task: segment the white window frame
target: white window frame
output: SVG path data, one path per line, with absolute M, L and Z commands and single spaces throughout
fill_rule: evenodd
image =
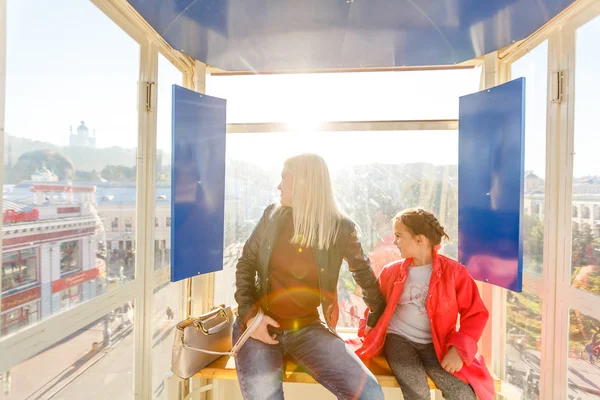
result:
M 441 119 L 439 120 L 400 120 L 378 121 L 335 121 L 321 122 L 312 129 L 316 131 L 329 132 L 342 132 L 401 131 L 458 131 L 458 119 Z M 210 310 L 214 305 L 215 280 L 213 272 L 202 276 L 193 278 L 194 285 L 189 294 L 193 297 L 192 308 L 194 315 Z M 226 127 L 226 135 L 253 133 L 280 133 L 295 132 L 294 128 L 285 123 L 275 122 L 263 122 L 259 123 L 229 123 Z M 472 60 L 467 64 L 457 68 L 448 65 L 448 70 L 474 68 L 482 66 L 483 60 Z M 196 91 L 206 93 L 206 80 L 195 83 Z M 344 327 L 338 327 L 337 331 L 341 333 L 356 333 L 358 328 Z M 211 67 L 207 68 L 213 71 L 215 75 L 223 76 L 238 75 L 246 75 L 242 73 L 222 73 Z M 307 71 L 311 73 L 345 73 L 342 71 L 322 70 L 324 71 Z M 204 64 L 197 62 L 197 70 L 207 69 Z M 415 70 L 415 68 L 398 68 L 399 71 L 405 70 L 410 71 Z M 380 72 L 377 70 L 363 71 L 363 73 Z M 416 68 L 419 70 L 427 70 L 431 68 Z M 198 73 L 196 77 L 207 76 Z
M 571 287 L 571 258 L 572 242 L 571 235 L 574 131 L 575 29 L 600 15 L 600 2 L 583 0 L 571 6 L 548 25 L 523 42 L 516 44 L 504 52 L 501 56 L 508 69 L 507 80 L 510 80 L 510 65 L 544 41 L 548 39 L 548 78 L 546 140 L 546 174 L 544 232 L 544 255 L 542 276 L 524 272 L 524 289 L 542 299 L 542 347 L 540 377 L 540 398 L 566 398 L 568 393 L 568 377 L 569 309 L 574 308 L 591 317 L 600 320 L 600 297 Z M 552 102 L 552 95 L 557 86 L 552 74 L 557 71 L 564 71 L 564 87 L 567 91 L 560 103 Z M 493 341 L 496 348 L 504 346 L 504 339 Z M 503 366 L 494 371 L 503 376 Z M 503 311 L 505 321 L 506 307 Z M 505 332 L 505 324 L 501 332 Z
M 591 1 L 589 6 L 583 11 L 576 14 L 562 26 L 562 45 L 563 51 L 561 69 L 566 70 L 565 83 L 567 90 L 562 112 L 564 117 L 561 121 L 562 139 L 559 145 L 559 157 L 565 167 L 560 172 L 560 182 L 565 186 L 559 187 L 559 206 L 561 226 L 563 232 L 558 251 L 556 270 L 556 318 L 555 329 L 558 333 L 558 339 L 554 349 L 556 355 L 555 388 L 559 397 L 566 398 L 568 391 L 568 381 L 570 314 L 570 309 L 575 309 L 595 319 L 600 320 L 600 297 L 571 287 L 572 224 L 571 212 L 573 203 L 572 198 L 575 127 L 575 113 L 576 99 L 575 95 L 576 57 L 576 29 L 600 16 L 600 3 Z
M 402 131 L 433 131 L 437 130 L 444 131 L 458 131 L 458 119 L 444 119 L 442 120 L 401 120 L 379 121 L 333 121 L 323 122 L 314 127 L 315 131 L 334 132 Z M 191 314 L 196 315 L 207 311 L 214 307 L 215 273 L 210 273 L 201 276 L 192 278 L 188 288 L 188 308 Z M 263 133 L 271 132 L 284 134 L 288 132 L 293 132 L 294 128 L 285 123 L 271 122 L 264 122 L 260 123 L 229 123 L 226 127 L 226 134 Z M 411 67 L 402 67 L 387 69 L 345 70 L 332 70 L 302 71 L 298 73 L 332 73 L 361 72 L 365 73 L 387 71 L 402 71 L 451 69 L 465 69 L 478 67 L 483 65 L 483 61 L 479 59 L 472 59 L 458 66 L 432 67 L 415 68 Z M 200 93 L 206 93 L 206 74 L 218 76 L 250 75 L 244 72 L 225 72 L 214 67 L 207 66 L 200 62 L 196 61 L 195 75 L 188 77 L 191 85 Z M 347 327 L 340 327 L 336 330 L 341 333 L 355 333 L 358 329 Z M 271 71 L 266 74 L 286 74 L 286 72 L 275 72 Z
M 553 315 L 553 261 L 556 257 L 556 206 L 555 197 L 557 180 L 556 175 L 556 158 L 548 157 L 556 147 L 556 141 L 555 136 L 557 131 L 556 116 L 558 112 L 557 106 L 550 101 L 553 85 L 551 78 L 553 70 L 556 70 L 556 35 L 553 30 L 548 29 L 543 35 L 534 36 L 514 52 L 505 57 L 501 62 L 504 66 L 504 77 L 503 82 L 511 81 L 511 65 L 548 39 L 548 71 L 546 127 L 546 155 L 544 218 L 544 238 L 542 272 L 541 276 L 525 271 L 523 278 L 523 290 L 535 295 L 542 301 L 542 354 L 540 363 L 541 399 L 553 390 L 545 384 L 552 381 L 546 367 L 552 354 L 547 351 L 547 347 L 554 343 L 551 337 L 554 331 L 552 325 L 554 320 Z M 497 327 L 496 336 L 493 341 L 494 353 L 500 356 L 494 360 L 493 367 L 494 372 L 505 380 L 505 355 L 507 311 L 506 306 L 506 289 L 495 289 L 500 291 L 503 304 L 498 312 L 492 314 L 492 319 L 499 321 Z
M 17 333 L 0 340 L 0 371 L 7 370 L 105 315 L 129 301 L 136 300 L 136 307 L 133 371 L 133 392 L 136 399 L 152 399 L 152 334 L 151 318 L 153 289 L 169 281 L 170 273 L 167 268 L 154 272 L 153 267 L 142 268 L 153 265 L 154 251 L 155 176 L 154 171 L 156 148 L 156 100 L 149 110 L 138 106 L 138 163 L 136 182 L 136 217 L 132 225 L 136 227 L 135 242 L 139 244 L 136 260 L 136 278 L 128 283 L 64 312 L 50 317 Z M 172 49 L 160 35 L 151 28 L 125 0 L 89 0 L 140 45 L 140 63 L 138 93 L 138 105 L 146 103 L 146 82 L 157 83 L 157 64 L 159 51 L 185 75 L 192 75 L 194 65 L 189 57 Z M 6 0 L 0 0 L 0 68 L 0 147 L 3 147 L 4 137 L 5 85 L 6 79 Z M 155 85 L 150 85 L 154 100 L 156 97 Z M 0 184 L 4 175 L 0 174 Z M 1 162 L 4 154 L 0 154 Z M 185 283 L 180 283 L 182 289 Z
M 543 304 L 541 398 L 566 398 L 567 381 L 569 309 L 574 308 L 600 321 L 600 307 L 590 307 L 598 298 L 594 295 L 570 288 L 571 235 L 570 231 L 574 127 L 574 84 L 567 84 L 567 97 L 561 104 L 549 105 L 547 114 L 545 228 L 543 277 L 525 273 L 524 284 L 526 289 L 542 298 Z M 136 277 L 132 282 L 25 329 L 19 333 L 0 340 L 0 371 L 5 370 L 55 343 L 132 299 L 136 300 L 134 380 L 134 398 L 141 399 L 152 398 L 152 349 L 150 316 L 154 288 L 168 282 L 170 273 L 167 268 L 154 272 L 153 267 L 154 249 L 155 186 L 154 173 L 156 146 L 156 110 L 155 106 L 138 112 L 138 154 L 137 189 L 136 241 L 139 245 L 136 260 Z M 145 82 L 157 82 L 157 61 L 159 52 L 184 73 L 184 86 L 205 93 L 206 66 L 172 49 L 139 15 L 125 0 L 90 0 L 103 12 L 140 44 L 140 63 L 138 104 L 145 104 Z M 567 71 L 566 81 L 572 83 L 575 77 L 574 30 L 600 14 L 600 3 L 594 0 L 579 0 L 548 26 L 527 39 L 498 53 L 501 70 L 544 40 L 549 39 L 549 72 L 560 68 Z M 347 131 L 392 130 L 456 130 L 457 120 L 441 121 L 333 122 L 325 124 L 324 130 Z M 214 273 L 181 282 L 185 314 L 197 314 L 212 308 L 214 296 Z M 492 327 L 505 326 L 506 317 L 502 302 L 505 297 L 502 289 L 492 289 L 488 299 L 492 299 Z M 229 124 L 227 133 L 283 131 L 277 124 Z M 504 328 L 492 335 L 491 361 L 497 371 L 503 368 L 501 359 L 504 337 Z M 0 61 L 0 146 L 4 146 L 4 121 L 6 68 L 5 61 Z M 6 0 L 0 0 L 0 60 L 6 60 Z M 508 80 L 508 76 L 499 74 L 493 79 L 498 83 Z M 156 98 L 155 86 L 150 85 Z M 487 69 L 483 76 L 493 73 Z

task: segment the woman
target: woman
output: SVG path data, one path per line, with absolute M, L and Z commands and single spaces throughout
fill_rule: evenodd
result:
M 239 306 L 233 333 L 233 342 L 237 340 L 247 326 L 251 324 L 259 308 L 265 313 L 263 320 L 240 350 L 236 359 L 236 368 L 243 397 L 248 400 L 283 399 L 282 375 L 284 354 L 292 357 L 300 364 L 320 383 L 340 399 L 383 399 L 383 392 L 375 378 L 354 353 L 334 332 L 338 317 L 337 284 L 342 260 L 346 259 L 355 280 L 362 287 L 363 297 L 370 309 L 367 324 L 374 327 L 385 306 L 385 301 L 380 291 L 368 258 L 364 254 L 358 240 L 354 223 L 343 215 L 336 204 L 326 163 L 321 157 L 311 154 L 301 154 L 285 161 L 279 190 L 281 194 L 280 204 L 269 206 L 246 243 L 236 268 L 236 289 L 235 298 Z M 320 322 L 318 306 L 322 307 L 325 323 Z

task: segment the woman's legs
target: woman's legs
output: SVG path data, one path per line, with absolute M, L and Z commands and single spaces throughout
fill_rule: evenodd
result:
M 283 354 L 288 354 L 307 369 L 314 378 L 340 399 L 367 400 L 384 400 L 383 392 L 375 377 L 364 365 L 352 350 L 342 340 L 331 333 L 321 323 L 315 323 L 297 331 L 285 331 L 277 337 L 279 345 L 268 345 L 251 338 L 242 346 L 236 358 L 236 369 L 241 390 L 245 400 L 280 400 L 284 398 L 282 382 L 283 368 Z M 237 341 L 242 332 L 237 319 L 233 328 L 233 342 Z
M 314 378 L 340 399 L 371 400 L 383 400 L 384 396 L 381 387 L 374 376 L 353 351 L 338 337 L 333 334 L 320 323 L 314 323 L 298 331 L 285 334 L 282 342 L 287 353 L 295 359 L 299 364 L 303 365 Z
M 283 366 L 283 353 L 281 345 L 269 345 L 250 337 L 241 348 L 238 353 L 235 362 L 238 379 L 241 391 L 244 399 L 251 400 L 280 400 L 284 399 L 282 382 Z M 239 318 L 234 322 L 233 331 L 233 344 L 237 341 L 243 331 L 240 326 Z

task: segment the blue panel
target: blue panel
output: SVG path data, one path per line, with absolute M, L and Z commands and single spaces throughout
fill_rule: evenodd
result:
M 175 281 L 205 273 L 221 270 L 223 263 L 224 217 L 225 163 L 226 100 L 204 95 L 173 85 L 173 141 L 172 170 L 171 281 Z
M 522 288 L 524 168 L 525 85 L 525 78 L 521 78 L 497 87 L 460 98 L 459 125 L 459 261 L 464 264 L 475 279 L 491 283 L 520 293 Z
M 496 50 L 530 35 L 571 4 L 575 0 L 372 0 L 366 1 L 352 0 L 128 0 L 131 5 L 175 48 L 201 61 L 226 70 L 250 71 L 261 70 L 382 67 L 435 65 L 459 63 Z

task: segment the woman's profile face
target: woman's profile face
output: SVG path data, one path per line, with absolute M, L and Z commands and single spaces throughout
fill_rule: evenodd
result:
M 293 177 L 291 173 L 288 169 L 284 167 L 281 174 L 281 181 L 277 188 L 280 192 L 280 202 L 282 206 L 288 207 L 292 207 L 292 189 Z

